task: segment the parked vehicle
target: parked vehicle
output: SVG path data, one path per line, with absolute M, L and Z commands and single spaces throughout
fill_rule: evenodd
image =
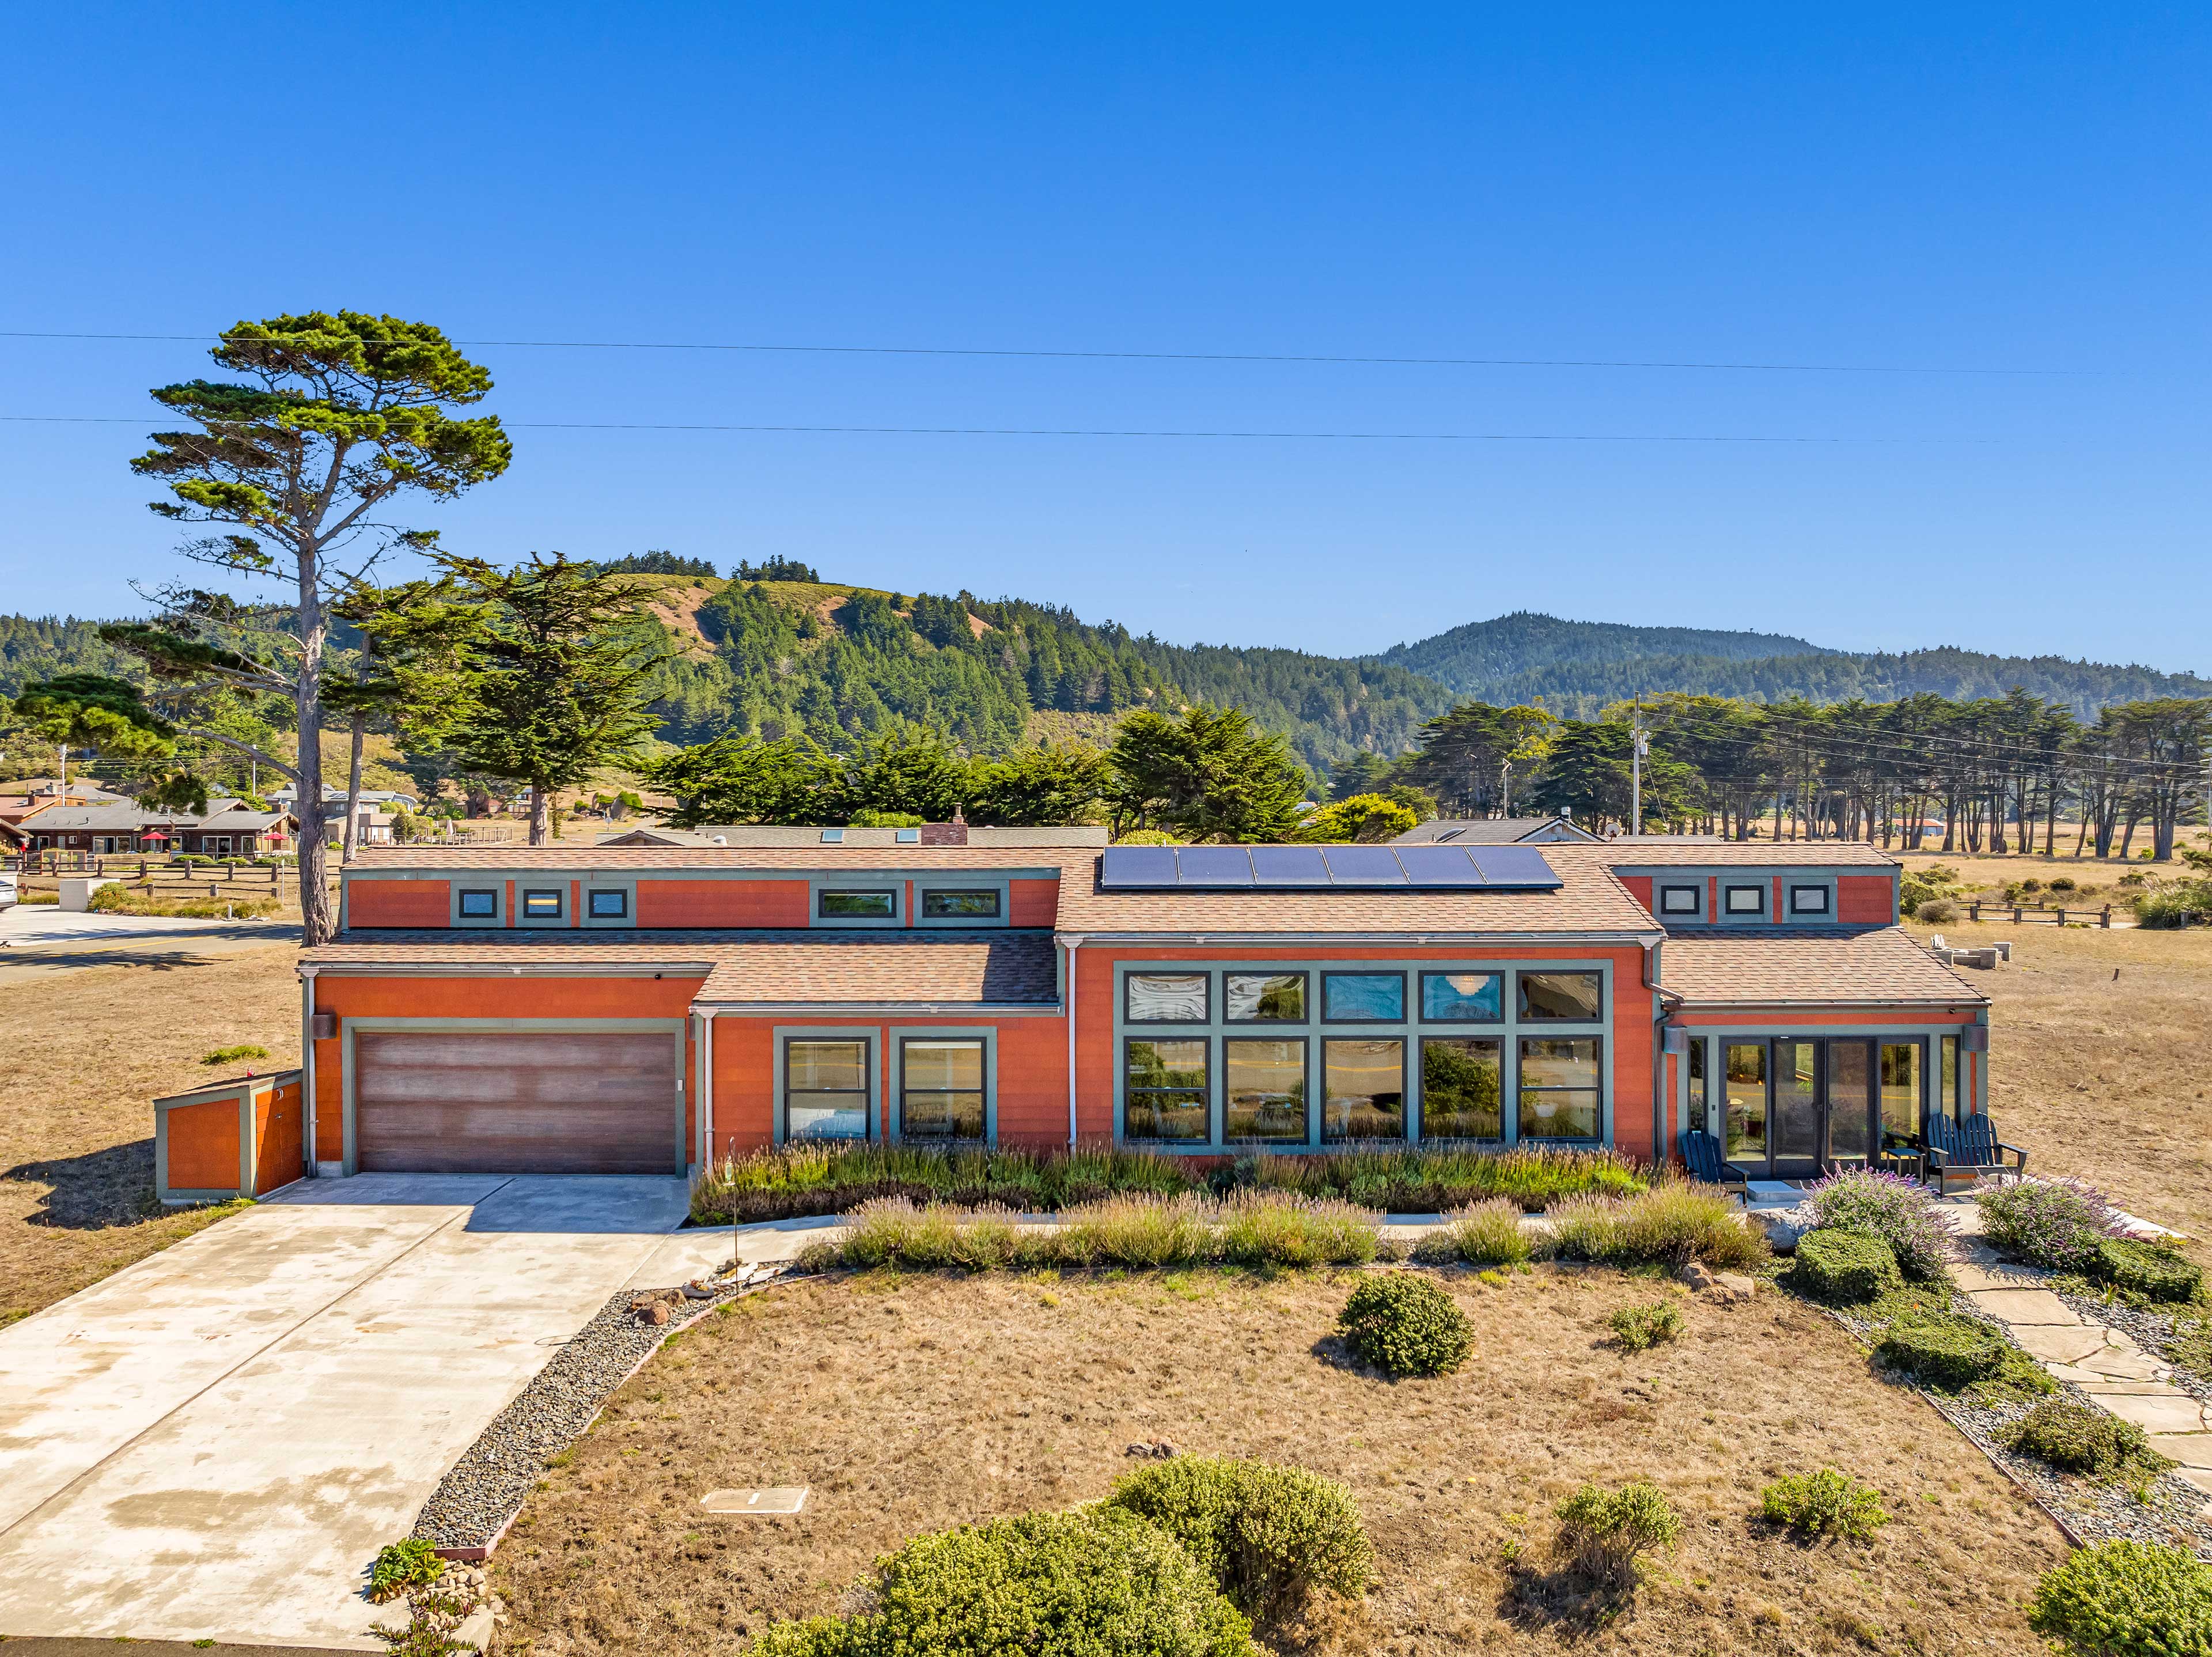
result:
M 15 905 L 20 900 L 19 883 L 16 875 L 0 871 L 0 911 L 3 911 Z

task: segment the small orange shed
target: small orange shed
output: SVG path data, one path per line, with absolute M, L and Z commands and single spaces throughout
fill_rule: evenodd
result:
M 156 1187 L 161 1202 L 175 1206 L 266 1194 L 303 1177 L 303 1113 L 299 1069 L 236 1079 L 154 1100 Z

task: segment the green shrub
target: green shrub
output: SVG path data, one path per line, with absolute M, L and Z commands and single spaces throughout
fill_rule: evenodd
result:
M 1529 1236 L 1521 1222 L 1522 1209 L 1512 1199 L 1498 1197 L 1472 1204 L 1447 1215 L 1445 1226 L 1423 1240 L 1427 1251 L 1422 1258 L 1459 1261 L 1479 1265 L 1522 1264 L 1531 1258 L 1532 1246 Z
M 1361 1264 L 1375 1259 L 1381 1241 L 1378 1214 L 1340 1200 L 1308 1198 L 1283 1191 L 1251 1191 L 1232 1192 L 1220 1207 L 1217 1248 L 1220 1258 L 1231 1264 L 1300 1267 Z
M 1554 1546 L 1559 1554 L 1585 1575 L 1620 1587 L 1634 1584 L 1644 1554 L 1673 1546 L 1679 1538 L 1682 1524 L 1679 1514 L 1654 1484 L 1638 1480 L 1610 1493 L 1594 1484 L 1584 1484 L 1554 1511 L 1559 1526 Z
M 438 1556 L 433 1544 L 421 1538 L 410 1538 L 381 1548 L 370 1566 L 368 1597 L 377 1603 L 389 1601 L 412 1588 L 434 1584 L 444 1572 L 446 1562 Z
M 1313 1197 L 1342 1197 L 1394 1212 L 1446 1212 L 1497 1197 L 1510 1199 L 1528 1213 L 1540 1211 L 1568 1197 L 1584 1194 L 1629 1195 L 1644 1189 L 1648 1180 L 1636 1165 L 1614 1152 L 1521 1147 L 1502 1151 L 1422 1147 L 1393 1149 L 1362 1148 L 1316 1155 L 1257 1154 L 1239 1158 L 1231 1173 L 1235 1185 L 1294 1191 Z
M 1893 1251 L 1886 1240 L 1871 1234 L 1818 1228 L 1805 1234 L 1798 1243 L 1790 1281 L 1792 1288 L 1812 1297 L 1837 1304 L 1864 1303 L 1902 1287 L 1903 1280 Z
M 1366 1361 L 1394 1377 L 1442 1375 L 1456 1370 L 1465 1360 L 1473 1339 L 1468 1321 L 1450 1295 L 1430 1281 L 1410 1273 L 1392 1272 L 1367 1279 L 1357 1286 L 1339 1314 L 1338 1323 L 1349 1344 Z
M 1066 1210 L 1058 1238 L 1057 1259 L 1066 1264 L 1100 1264 L 1140 1270 L 1200 1264 L 1210 1258 L 1214 1244 L 1206 1203 L 1195 1196 L 1165 1197 L 1121 1193 Z
M 2173 1247 L 2140 1240 L 2107 1237 L 2100 1240 L 2088 1276 L 2156 1301 L 2183 1302 L 2194 1298 L 2203 1281 L 2202 1269 Z
M 1118 1480 L 1104 1506 L 1126 1511 L 1158 1526 L 1176 1539 L 1243 1613 L 1261 1623 L 1295 1611 L 1316 1589 L 1352 1599 L 1366 1593 L 1374 1577 L 1374 1556 L 1356 1504 L 1347 1487 L 1306 1471 L 1254 1461 L 1179 1456 Z
M 1899 1369 L 1920 1384 L 1954 1393 L 1997 1376 L 2005 1369 L 2008 1344 L 1991 1329 L 1966 1319 L 1940 1314 L 1892 1325 L 1875 1350 L 1877 1357 Z
M 1835 1536 L 1851 1540 L 1869 1540 L 1889 1519 L 1874 1488 L 1828 1468 L 1810 1474 L 1786 1476 L 1767 1485 L 1761 1494 L 1760 1514 L 1765 1520 L 1787 1526 L 1802 1537 Z
M 204 1055 L 200 1062 L 207 1067 L 252 1059 L 266 1058 L 270 1056 L 267 1048 L 257 1045 L 242 1044 L 214 1050 Z
M 1976 1192 L 1985 1241 L 2008 1256 L 2057 1271 L 2086 1273 L 2094 1266 L 2100 1238 L 2115 1233 L 2120 1222 L 2116 1210 L 2100 1191 L 2082 1180 L 2037 1179 L 1989 1186 Z
M 1957 922 L 1961 912 L 1956 902 L 1948 896 L 1936 896 L 1921 900 L 1911 912 L 1917 920 L 1928 924 L 1948 924 Z
M 1730 1201 L 1715 1188 L 1686 1181 L 1669 1181 L 1627 1198 L 1590 1197 L 1571 1198 L 1547 1210 L 1550 1249 L 1558 1258 L 1626 1265 L 1651 1264 L 1678 1266 L 1693 1258 L 1721 1269 L 1756 1265 L 1771 1253 L 1763 1235 L 1741 1224 Z
M 2059 1468 L 2103 1477 L 2131 1466 L 2163 1471 L 2166 1459 L 2154 1454 L 2144 1429 L 2094 1406 L 2068 1398 L 2053 1398 L 2039 1404 L 2002 1433 L 2000 1441 Z
M 1179 1544 L 1160 1529 L 1127 1512 L 1103 1507 L 1004 1519 L 917 1538 L 878 1561 L 867 1611 L 847 1618 L 821 1617 L 772 1625 L 750 1649 L 758 1657 L 1260 1657 L 1245 1619 Z
M 2119 1539 L 2078 1550 L 2041 1578 L 2028 1620 L 2035 1632 L 2060 1640 L 2074 1657 L 2212 1657 L 2212 1569 L 2180 1548 Z
M 1677 1337 L 1683 1326 L 1683 1319 L 1677 1307 L 1662 1301 L 1620 1308 L 1611 1314 L 1608 1323 L 1616 1341 L 1623 1350 L 1635 1353 Z

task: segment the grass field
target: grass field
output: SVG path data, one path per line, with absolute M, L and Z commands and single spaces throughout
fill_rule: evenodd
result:
M 1359 1605 L 1325 1606 L 1280 1643 L 1286 1652 L 1358 1654 L 2029 1652 L 2038 1644 L 2022 1621 L 2035 1576 L 2064 1552 L 2059 1532 L 1916 1395 L 1878 1381 L 1856 1343 L 1832 1321 L 1771 1290 L 1730 1308 L 1614 1272 L 1541 1267 L 1490 1288 L 1467 1276 L 1451 1285 L 1478 1331 L 1474 1355 L 1456 1376 L 1393 1385 L 1344 1364 L 1330 1331 L 1352 1276 L 1191 1274 L 1024 1278 L 878 1275 L 805 1281 L 732 1303 L 648 1364 L 535 1494 L 495 1561 L 495 1582 L 514 1609 L 507 1648 L 538 1657 L 728 1652 L 773 1618 L 832 1611 L 874 1556 L 919 1532 L 1098 1498 L 1131 1466 L 1127 1445 L 1164 1439 L 1185 1453 L 1257 1457 L 1310 1466 L 1352 1487 L 1381 1559 L 1378 1589 Z M 1686 1514 L 1683 1539 L 1626 1611 L 1589 1597 L 1547 1557 L 1553 1506 L 1585 1478 L 1611 1483 L 1652 1477 Z M 1878 1485 L 1893 1520 L 1873 1545 L 1800 1546 L 1753 1518 L 1765 1482 L 1828 1465 Z M 1683 1337 L 1632 1357 L 1607 1343 L 1607 1313 L 1663 1295 L 1685 1310 Z M 763 1520 L 704 1516 L 696 1504 L 708 1489 L 790 1483 L 811 1487 L 800 1515 Z

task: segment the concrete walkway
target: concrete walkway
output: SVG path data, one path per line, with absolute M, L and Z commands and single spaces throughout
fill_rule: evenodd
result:
M 686 1214 L 685 1185 L 678 1179 L 368 1175 L 296 1186 L 0 1332 L 0 1635 L 219 1641 L 371 1648 L 361 1575 L 377 1547 L 402 1537 L 453 1461 L 605 1300 L 650 1266 L 681 1269 L 690 1254 L 672 1235 Z

